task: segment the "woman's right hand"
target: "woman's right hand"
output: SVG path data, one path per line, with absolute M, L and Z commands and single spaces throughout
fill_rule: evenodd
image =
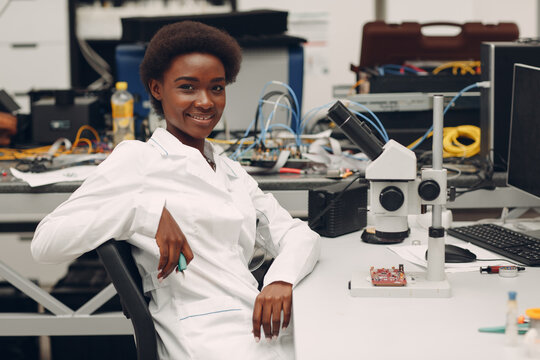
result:
M 163 211 L 161 216 L 156 234 L 156 241 L 160 251 L 160 258 L 158 268 L 158 279 L 163 279 L 170 275 L 172 272 L 178 265 L 180 253 L 183 253 L 186 259 L 187 264 L 189 264 L 193 258 L 193 254 L 185 236 L 177 223 L 167 209 L 163 207 Z

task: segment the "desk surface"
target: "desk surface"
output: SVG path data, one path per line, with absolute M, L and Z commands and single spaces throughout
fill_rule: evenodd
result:
M 265 191 L 276 190 L 307 190 L 326 185 L 335 183 L 340 180 L 327 178 L 321 175 L 295 174 L 272 174 L 268 175 L 257 175 L 253 176 L 258 183 L 260 188 Z M 16 179 L 10 175 L 4 179 L 0 178 L 0 194 L 4 193 L 8 194 L 17 193 L 72 193 L 83 183 L 79 181 L 73 182 L 65 182 L 41 186 L 32 188 L 26 182 Z
M 265 191 L 280 190 L 307 190 L 334 183 L 340 180 L 330 179 L 318 174 L 304 174 L 300 175 L 294 174 L 270 174 L 268 175 L 254 175 L 255 180 L 258 182 L 260 188 Z M 0 193 L 10 194 L 17 193 L 71 193 L 80 186 L 82 182 L 66 182 L 48 185 L 32 188 L 26 182 L 16 179 L 8 171 L 7 176 L 0 176 Z M 479 181 L 478 177 L 473 175 L 463 175 L 456 178 L 450 178 L 447 185 L 461 188 L 471 187 Z M 493 178 L 494 184 L 499 187 L 506 186 L 506 173 L 494 173 Z M 0 161 L 0 169 L 7 172 L 9 168 L 14 165 L 14 161 Z
M 478 333 L 478 328 L 505 325 L 507 291 L 517 290 L 518 312 L 522 315 L 527 308 L 540 307 L 540 288 L 538 284 L 540 268 L 528 268 L 515 278 L 503 278 L 495 274 L 488 275 L 477 272 L 470 272 L 447 274 L 452 288 L 452 297 L 447 299 L 395 298 L 373 298 L 351 297 L 347 286 L 353 271 L 369 271 L 369 266 L 390 267 L 403 263 L 406 270 L 418 271 L 417 267 L 403 260 L 384 246 L 362 243 L 357 232 L 333 239 L 323 238 L 320 260 L 313 273 L 295 288 L 293 306 L 297 360 L 338 359 L 491 359 L 514 359 L 515 352 L 522 351 L 505 347 L 503 334 Z M 410 239 L 422 239 L 422 244 L 427 244 L 427 230 L 413 230 Z M 460 242 L 456 239 L 451 239 L 455 244 Z

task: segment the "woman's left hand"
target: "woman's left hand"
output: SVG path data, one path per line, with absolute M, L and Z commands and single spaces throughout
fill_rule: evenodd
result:
M 276 338 L 279 335 L 281 319 L 281 313 L 283 310 L 283 321 L 282 328 L 285 329 L 289 324 L 291 315 L 292 301 L 292 284 L 286 282 L 278 281 L 265 286 L 257 297 L 255 301 L 253 316 L 253 332 L 256 342 L 260 340 L 261 324 L 266 338 L 269 341 Z

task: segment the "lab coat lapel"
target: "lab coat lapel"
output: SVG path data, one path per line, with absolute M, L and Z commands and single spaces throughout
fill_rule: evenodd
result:
M 221 192 L 229 193 L 222 183 L 221 185 L 214 172 L 204 160 L 198 150 L 182 144 L 179 140 L 166 130 L 161 128 L 157 128 L 148 142 L 153 146 L 161 153 L 163 157 L 182 157 L 186 158 L 185 167 L 185 171 L 196 178 L 201 182 L 209 185 Z M 214 153 L 215 160 L 220 157 Z M 220 161 L 221 166 L 222 161 Z

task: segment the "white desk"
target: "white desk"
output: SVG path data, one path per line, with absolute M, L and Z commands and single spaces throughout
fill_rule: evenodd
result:
M 514 359 L 519 350 L 505 348 L 503 334 L 478 333 L 478 327 L 505 325 L 507 291 L 517 290 L 518 312 L 522 315 L 527 308 L 540 307 L 540 268 L 528 268 L 515 278 L 503 278 L 496 274 L 483 274 L 472 272 L 447 274 L 452 288 L 452 297 L 447 299 L 395 298 L 362 298 L 349 296 L 348 284 L 353 271 L 364 270 L 369 274 L 369 267 L 391 267 L 403 263 L 406 271 L 417 271 L 418 267 L 406 262 L 382 245 L 372 245 L 361 242 L 358 232 L 333 239 L 323 238 L 320 260 L 314 271 L 294 290 L 293 309 L 297 360 L 360 359 L 430 359 L 491 359 Z M 410 239 L 421 239 L 423 244 L 427 244 L 427 231 L 413 230 Z

